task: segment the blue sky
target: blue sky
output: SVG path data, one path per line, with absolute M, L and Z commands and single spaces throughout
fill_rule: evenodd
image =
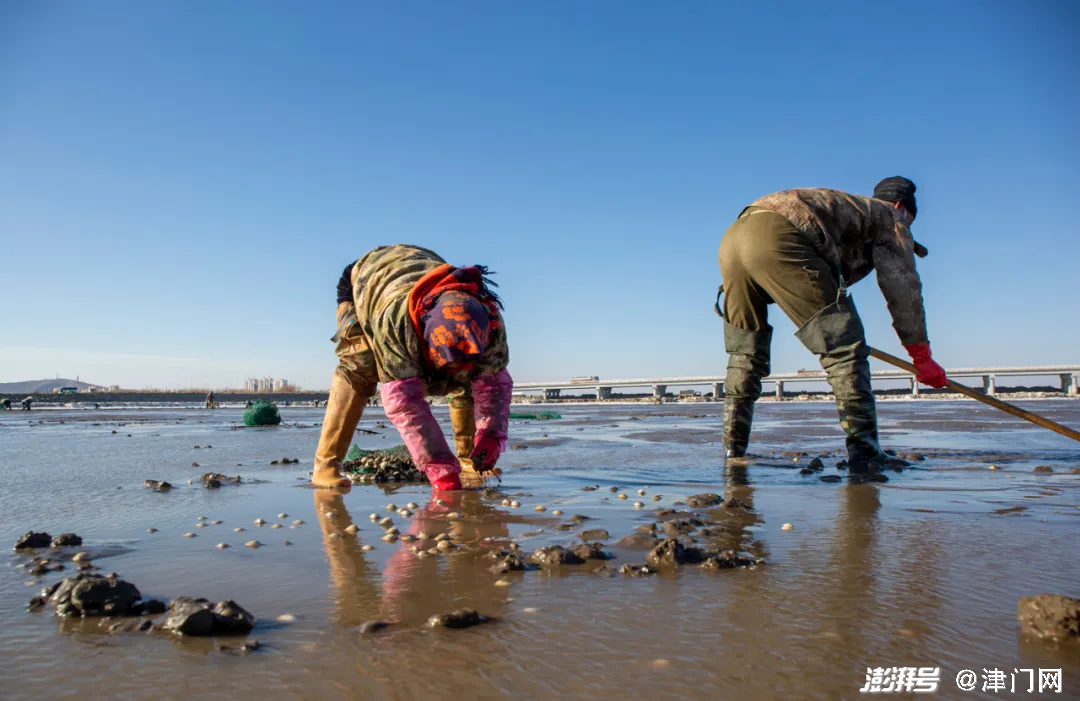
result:
M 495 270 L 506 302 L 513 374 L 521 382 L 595 373 L 608 378 L 723 373 L 722 327 L 710 308 L 719 276 L 716 255 L 720 236 L 744 205 L 767 192 L 793 187 L 832 187 L 868 195 L 879 178 L 901 173 L 918 183 L 920 214 L 913 231 L 932 253 L 920 263 L 934 353 L 946 367 L 1080 362 L 1077 199 L 1080 192 L 1080 6 L 1070 2 L 746 2 L 200 2 L 0 2 L 0 382 L 60 375 L 125 386 L 236 386 L 248 375 L 282 376 L 309 388 L 327 387 L 333 366 L 334 287 L 342 267 L 376 245 L 403 242 L 430 246 L 454 264 L 485 263 Z M 872 345 L 900 350 L 873 278 L 853 288 Z M 776 371 L 817 367 L 782 314 L 771 307 Z

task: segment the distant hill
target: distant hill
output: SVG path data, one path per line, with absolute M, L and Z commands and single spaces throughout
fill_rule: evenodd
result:
M 75 380 L 59 378 L 61 379 L 47 379 L 5 383 L 0 383 L 0 393 L 8 394 L 27 393 L 25 394 L 38 393 L 51 393 L 55 388 L 64 387 L 77 387 L 81 389 L 92 386 L 90 383 L 82 382 Z

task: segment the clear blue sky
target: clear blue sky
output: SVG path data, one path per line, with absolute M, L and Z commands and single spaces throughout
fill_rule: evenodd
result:
M 249 375 L 281 376 L 310 388 L 327 387 L 333 369 L 334 285 L 343 266 L 377 245 L 404 242 L 430 247 L 455 264 L 485 263 L 497 272 L 507 306 L 513 373 L 520 382 L 587 374 L 614 377 L 723 373 L 722 326 L 710 308 L 720 274 L 715 256 L 721 235 L 743 206 L 764 193 L 792 187 L 831 187 L 868 195 L 879 178 L 901 174 L 918 183 L 920 214 L 913 230 L 932 253 L 921 263 L 933 349 L 944 366 L 1080 362 L 1080 224 L 1080 3 L 1031 1 L 769 3 L 562 1 L 528 2 L 11 2 L 0 2 L 0 382 L 63 375 L 128 386 L 238 386 Z M 900 349 L 873 278 L 853 288 L 873 345 Z M 782 314 L 773 308 L 775 370 L 817 367 Z

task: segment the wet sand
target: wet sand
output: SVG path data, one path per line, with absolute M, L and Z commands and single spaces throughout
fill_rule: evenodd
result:
M 232 430 L 243 410 L 112 410 L 0 414 L 0 537 L 9 545 L 27 529 L 79 533 L 103 573 L 117 571 L 150 599 L 187 595 L 236 600 L 259 620 L 249 637 L 265 647 L 243 658 L 217 650 L 238 640 L 174 638 L 163 633 L 108 633 L 108 624 L 25 611 L 26 601 L 40 589 L 22 567 L 30 558 L 10 552 L 0 574 L 0 669 L 4 699 L 105 698 L 425 699 L 430 698 L 640 698 L 841 699 L 861 697 L 866 667 L 940 666 L 942 698 L 972 698 L 955 687 L 961 669 L 1063 668 L 1065 699 L 1080 691 L 1080 649 L 1028 641 L 1017 631 L 1017 599 L 1042 592 L 1079 596 L 1080 473 L 1080 445 L 965 402 L 889 402 L 881 405 L 883 444 L 902 452 L 919 451 L 929 458 L 881 485 L 827 483 L 843 444 L 833 409 L 824 404 L 762 404 L 749 466 L 726 465 L 720 456 L 719 407 L 560 407 L 561 421 L 512 422 L 511 442 L 537 448 L 506 451 L 502 489 L 522 504 L 516 509 L 469 492 L 440 508 L 421 486 L 357 487 L 344 496 L 308 489 L 303 482 L 317 437 L 321 410 L 285 407 L 280 428 Z M 766 561 L 755 569 L 704 571 L 692 565 L 646 578 L 619 575 L 620 565 L 645 562 L 646 543 L 621 542 L 638 527 L 671 519 L 657 509 L 692 510 L 709 531 L 694 535 L 702 547 L 731 548 Z M 486 553 L 515 539 L 527 553 L 541 546 L 578 542 L 582 529 L 607 529 L 610 562 L 498 575 Z M 370 513 L 391 517 L 402 533 L 451 534 L 460 545 L 453 553 L 419 558 L 407 542 L 385 543 Z M 466 606 L 496 620 L 469 630 L 428 630 L 428 617 Z M 1031 402 L 1033 409 L 1067 425 L 1080 426 L 1080 402 Z M 206 490 L 197 479 L 209 470 L 264 482 Z M 711 491 L 750 508 L 689 508 L 680 501 Z M 379 435 L 356 435 L 363 449 L 397 444 L 393 430 L 379 429 Z M 804 476 L 795 468 L 825 454 L 825 471 Z M 169 480 L 176 488 L 165 494 L 142 488 L 144 479 Z M 360 628 L 368 620 L 394 621 L 394 626 L 367 636 Z M 422 506 L 410 519 L 385 510 L 411 502 Z M 556 529 L 577 513 L 591 518 L 569 530 Z M 383 414 L 372 409 L 360 426 L 372 430 Z M 35 579 L 46 585 L 74 572 L 68 570 Z M 196 530 L 199 515 L 223 523 Z M 300 458 L 300 465 L 269 465 L 282 457 Z M 242 545 L 253 538 L 265 544 L 255 551 Z

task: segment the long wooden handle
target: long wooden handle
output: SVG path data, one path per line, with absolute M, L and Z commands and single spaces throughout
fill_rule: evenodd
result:
M 946 386 L 949 390 L 964 395 L 1017 417 L 1028 421 L 1072 439 L 1080 442 L 1080 432 L 1074 430 L 1038 415 L 956 382 L 949 380 Z M 901 359 L 879 350 L 871 348 L 870 353 L 872 357 L 916 375 L 916 369 L 913 365 Z

